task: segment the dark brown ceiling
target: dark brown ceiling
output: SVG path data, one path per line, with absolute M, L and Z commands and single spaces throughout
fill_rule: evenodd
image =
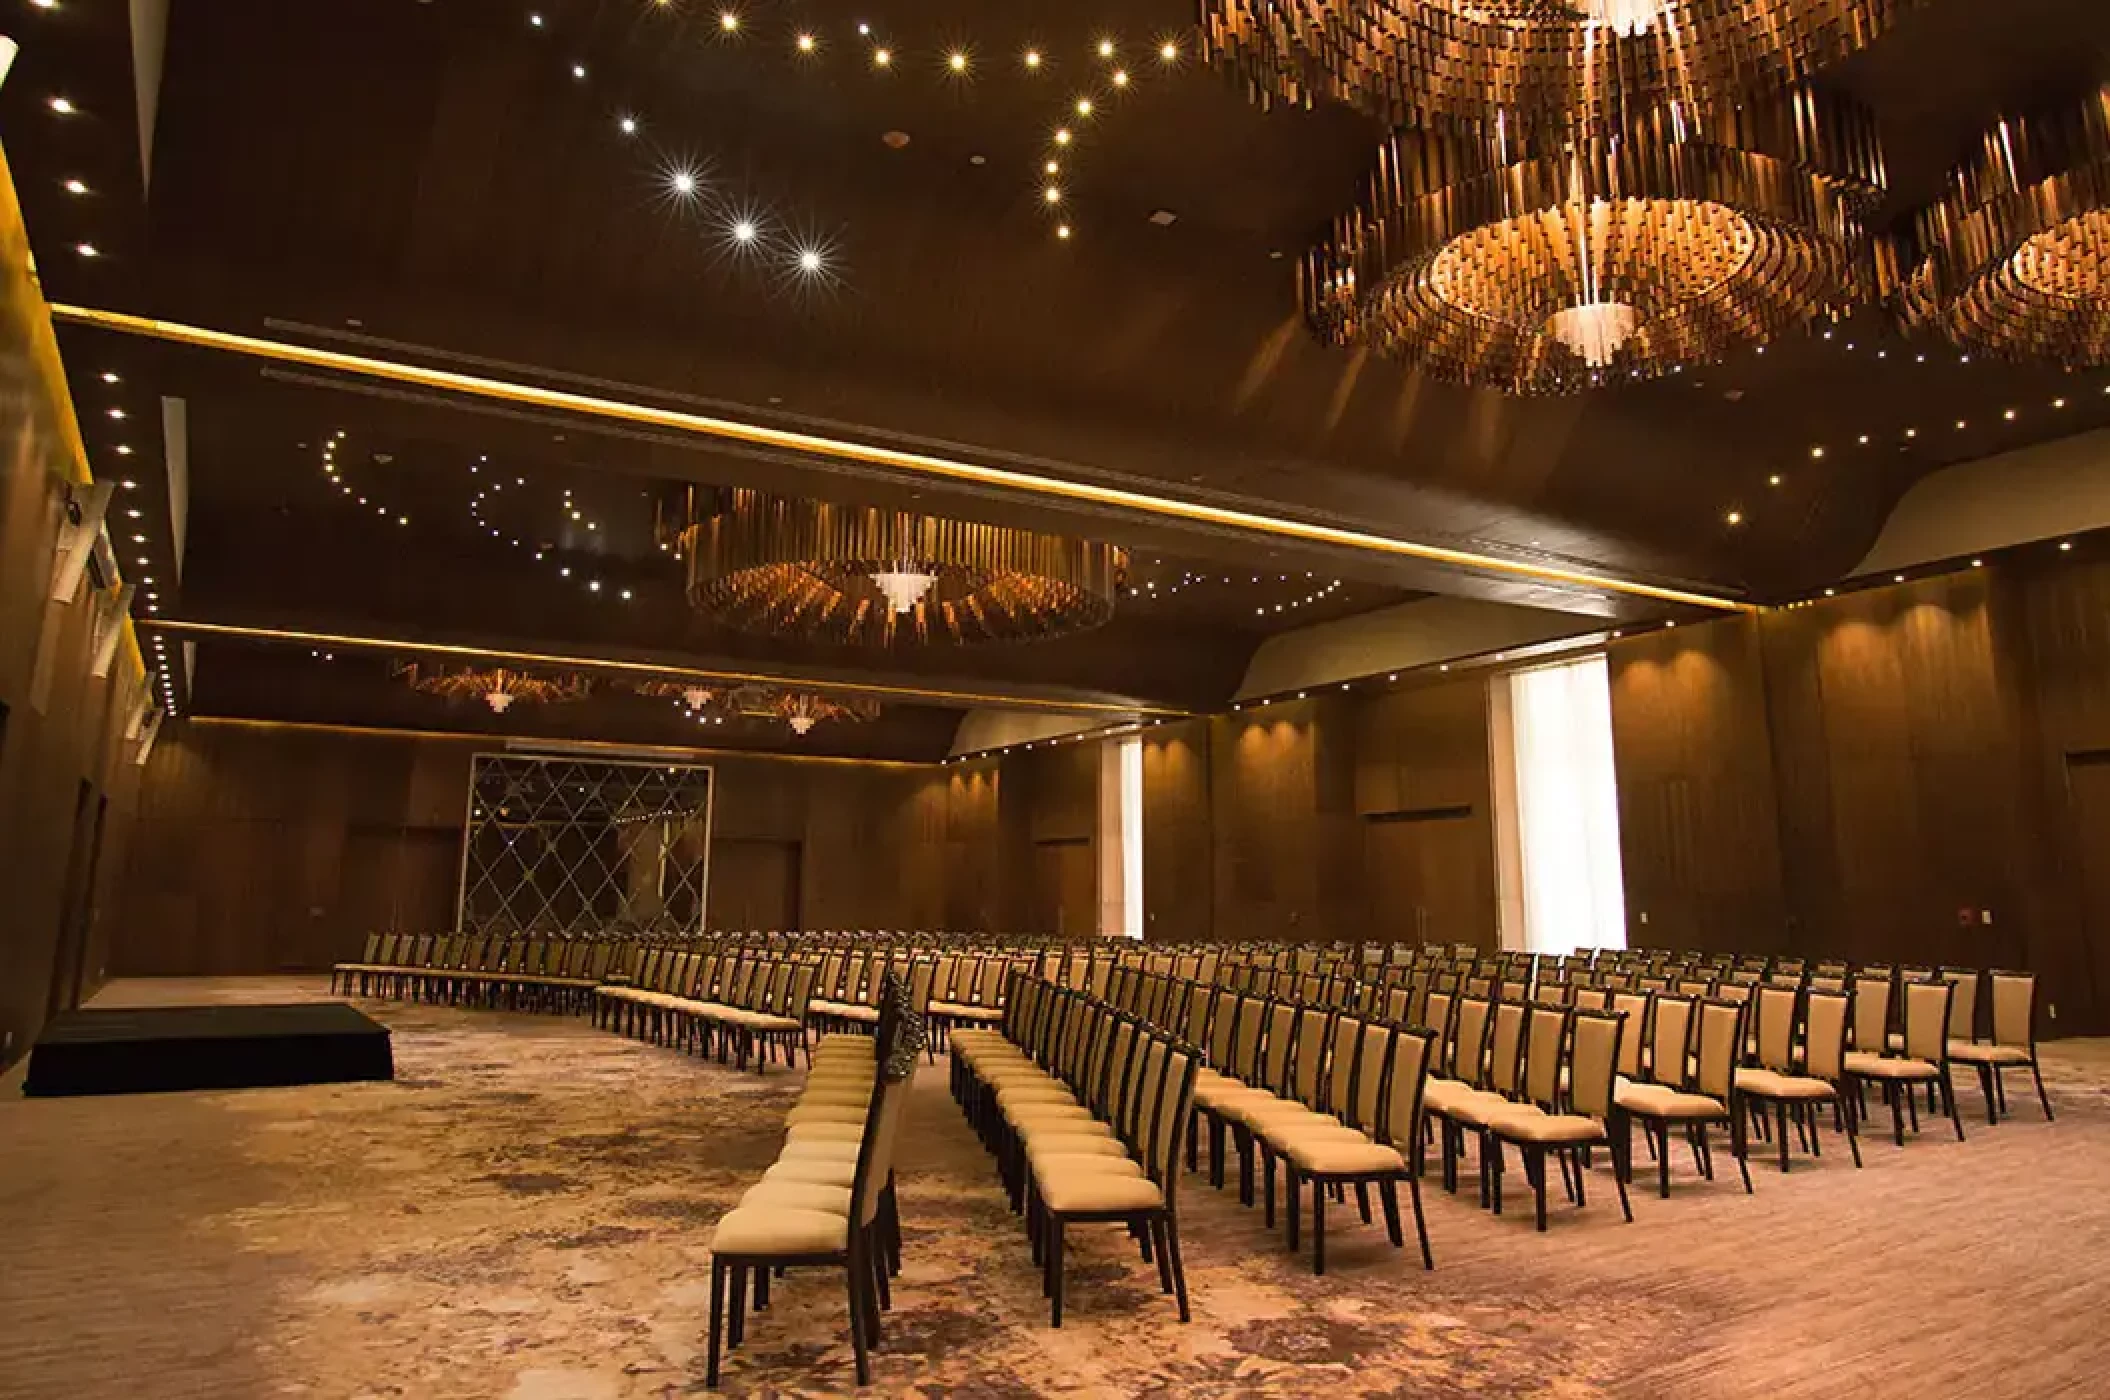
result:
M 894 444 L 932 444 L 987 462 L 1651 581 L 1778 598 L 1840 574 L 1859 558 L 1899 493 L 1931 468 L 2110 423 L 2103 386 L 2051 370 L 1979 363 L 1897 338 L 1875 313 L 1664 381 L 1549 402 L 1464 392 L 1311 339 L 1295 312 L 1293 257 L 1353 197 L 1378 133 L 1345 110 L 1263 113 L 1196 61 L 1188 0 L 1116 5 L 918 0 L 885 25 L 872 5 L 748 2 L 730 39 L 711 5 L 625 0 L 423 4 L 410 0 L 172 0 L 151 181 L 141 177 L 124 6 L 68 5 L 24 20 L 24 52 L 0 108 L 48 296 L 60 300 Z M 99 470 L 160 458 L 157 397 L 185 399 L 193 496 L 184 584 L 161 604 L 184 615 L 744 659 L 841 676 L 878 670 L 1189 706 L 1222 700 L 1261 633 L 1445 590 L 1624 617 L 1634 603 L 993 495 L 301 373 L 67 328 L 62 339 Z M 885 660 L 719 636 L 688 618 L 647 512 L 661 483 L 700 481 L 900 504 L 1114 538 L 1136 550 L 1136 596 L 1106 632 L 1038 647 Z M 1898 217 L 1933 194 L 1947 165 L 1998 111 L 2071 91 L 2110 53 L 2110 9 L 2088 0 L 1934 0 L 1830 76 L 1882 115 Z M 605 567 L 636 593 L 629 609 L 588 598 L 507 542 L 517 537 Z M 363 514 L 321 478 L 315 451 L 340 426 L 372 491 Z M 479 455 L 519 491 L 479 526 L 467 511 Z M 1070 125 L 1059 215 L 1040 198 L 1049 134 Z M 554 507 L 568 487 L 606 531 L 567 540 Z M 1093 49 L 1113 35 L 1134 81 L 1117 91 Z M 726 226 L 746 214 L 761 227 L 760 253 L 738 252 Z M 802 280 L 790 262 L 803 246 L 826 250 L 827 276 Z M 674 169 L 699 176 L 698 200 L 670 196 Z M 44 104 L 61 91 L 82 109 L 60 120 Z M 1065 109 L 1086 90 L 1098 105 L 1088 122 Z M 158 474 L 133 494 L 151 520 Z

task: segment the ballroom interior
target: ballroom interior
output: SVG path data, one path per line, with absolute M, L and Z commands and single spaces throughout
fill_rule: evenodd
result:
M 2079 1396 L 2100 1393 L 2110 1127 L 2110 7 L 2080 0 L 569 0 L 0 0 L 0 1384 L 0 1400 L 64 1397 L 1269 1396 Z

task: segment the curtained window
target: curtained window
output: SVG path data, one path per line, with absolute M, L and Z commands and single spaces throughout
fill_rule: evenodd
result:
M 1500 797 L 1507 809 L 1497 824 L 1503 844 L 1503 943 L 1541 953 L 1566 954 L 1581 949 L 1627 947 L 1607 662 L 1601 656 L 1515 672 L 1495 682 L 1497 743 L 1507 743 L 1497 762 Z

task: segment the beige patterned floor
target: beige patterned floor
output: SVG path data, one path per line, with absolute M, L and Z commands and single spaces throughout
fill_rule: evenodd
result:
M 929 1396 L 1790 1396 L 2041 1397 L 2100 1394 L 2110 1367 L 2110 1042 L 2057 1048 L 2051 1074 L 2061 1121 L 2047 1126 L 2017 1099 L 2018 1117 L 1955 1144 L 1945 1126 L 1900 1151 L 1877 1141 L 1857 1174 L 1840 1154 L 1785 1178 L 1761 1167 L 1755 1197 L 1681 1176 L 1671 1201 L 1638 1195 L 1635 1225 L 1623 1225 L 1602 1172 L 1585 1213 L 1556 1207 L 1549 1236 L 1432 1192 L 1429 1218 L 1439 1270 L 1426 1275 L 1369 1227 L 1342 1226 L 1325 1280 L 1282 1252 L 1253 1216 L 1188 1178 L 1184 1218 L 1196 1320 L 1182 1328 L 1131 1250 L 1110 1234 L 1073 1247 L 1069 1318 L 1052 1332 L 1020 1237 L 936 1070 L 924 1078 L 902 1167 L 909 1261 L 877 1360 L 875 1393 Z M 771 1157 L 795 1075 L 746 1076 L 561 1020 L 371 1003 L 396 1032 L 395 1084 L 24 1102 L 17 1071 L 0 1093 L 0 1396 L 128 1400 L 302 1396 L 603 1400 L 700 1394 L 709 1225 Z M 839 1283 L 811 1274 L 791 1279 L 727 1368 L 728 1394 L 841 1395 L 851 1380 Z M 284 999 L 320 991 L 314 981 L 119 984 L 106 995 L 121 1000 Z

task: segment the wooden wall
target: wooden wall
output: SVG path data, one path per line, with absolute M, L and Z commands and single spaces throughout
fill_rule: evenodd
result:
M 2110 565 L 2061 559 L 2003 563 L 1777 611 L 1630 638 L 1612 646 L 1613 700 L 1629 915 L 1635 942 L 1841 956 L 1859 960 L 2036 968 L 2044 978 L 2048 1031 L 2110 1029 L 2110 782 L 2110 761 L 2110 699 Z
M 140 799 L 140 822 L 119 923 L 115 969 L 128 975 L 225 974 L 317 968 L 356 953 L 370 929 L 440 929 L 453 926 L 469 760 L 486 742 L 191 721 L 170 726 L 148 765 Z M 884 764 L 714 754 L 713 885 L 729 903 L 711 914 L 744 925 L 753 911 L 793 903 L 780 885 L 794 876 L 797 921 L 804 927 L 894 926 L 946 910 L 950 892 L 919 904 L 911 870 L 945 869 L 944 843 L 956 850 L 975 841 L 971 819 L 925 831 L 914 818 L 932 769 Z
M 106 677 L 94 677 L 95 611 L 107 602 L 86 578 L 69 601 L 50 600 L 67 483 L 79 475 L 78 440 L 61 427 L 65 389 L 46 313 L 29 272 L 27 243 L 7 175 L 0 169 L 0 367 L 7 389 L 0 401 L 0 655 L 0 1069 L 26 1053 L 51 1011 L 68 1009 L 100 985 L 106 970 L 110 915 L 122 875 L 138 773 L 127 731 L 146 687 L 136 649 L 124 639 Z

